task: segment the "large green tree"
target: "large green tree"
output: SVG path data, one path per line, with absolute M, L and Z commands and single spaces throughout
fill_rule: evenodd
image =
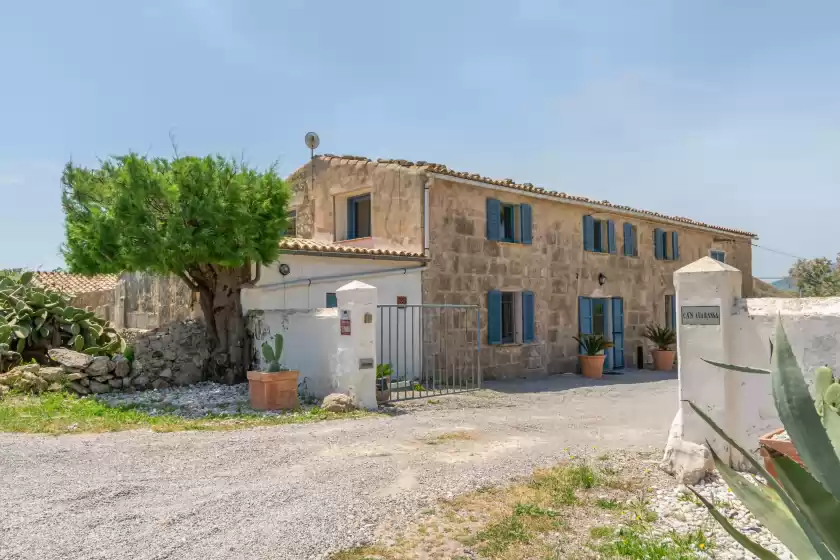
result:
M 251 352 L 241 305 L 241 289 L 256 280 L 260 265 L 275 260 L 279 251 L 278 242 L 285 230 L 290 189 L 272 168 L 262 172 L 223 157 L 176 157 L 172 159 L 150 158 L 131 153 L 103 161 L 98 169 L 88 169 L 68 163 L 62 177 L 62 202 L 66 217 L 66 240 L 62 250 L 70 271 L 87 274 L 136 271 L 179 276 L 189 287 L 198 292 L 212 353 L 207 379 L 229 383 L 244 381 Z
M 838 256 L 837 263 L 832 263 L 828 258 L 804 259 L 798 260 L 789 272 L 802 296 L 809 297 L 825 297 L 840 296 L 840 270 L 838 266 L 840 262 L 840 256 Z

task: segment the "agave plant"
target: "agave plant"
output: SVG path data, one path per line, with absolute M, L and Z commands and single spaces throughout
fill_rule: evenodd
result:
M 669 350 L 676 342 L 676 331 L 666 326 L 661 326 L 654 324 L 647 325 L 643 336 L 656 345 L 659 350 Z
M 614 346 L 612 342 L 605 339 L 602 335 L 596 334 L 585 334 L 581 333 L 578 337 L 572 337 L 579 343 L 582 355 L 595 356 Z
M 840 560 L 840 416 L 837 412 L 839 390 L 828 369 L 828 380 L 825 371 L 821 372 L 816 403 L 812 398 L 780 320 L 776 330 L 775 352 L 771 349 L 772 371 L 707 361 L 712 364 L 733 371 L 771 375 L 773 394 L 778 414 L 804 464 L 804 468 L 787 456 L 773 453 L 771 459 L 780 480 L 775 480 L 751 454 L 736 443 L 699 408 L 689 401 L 689 405 L 730 445 L 739 451 L 766 480 L 766 485 L 750 483 L 729 467 L 712 451 L 718 471 L 744 505 L 799 559 Z M 696 491 L 692 489 L 713 516 L 741 545 L 761 559 L 778 559 L 776 555 L 737 531 L 719 511 Z

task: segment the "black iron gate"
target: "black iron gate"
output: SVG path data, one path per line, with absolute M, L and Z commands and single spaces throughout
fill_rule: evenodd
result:
M 390 400 L 403 400 L 472 390 L 481 388 L 480 348 L 481 314 L 480 307 L 472 305 L 448 305 L 425 304 L 421 305 L 379 305 L 377 343 L 379 375 L 390 372 L 390 381 L 378 381 L 379 390 L 390 389 Z

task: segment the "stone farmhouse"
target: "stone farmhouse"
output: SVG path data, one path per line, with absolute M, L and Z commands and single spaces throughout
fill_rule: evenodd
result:
M 416 378 L 428 369 L 429 360 L 445 368 L 478 367 L 484 380 L 576 371 L 578 347 L 572 337 L 579 332 L 603 334 L 616 344 L 607 357 L 607 368 L 642 367 L 650 356 L 642 333 L 649 322 L 674 326 L 675 304 L 673 271 L 706 255 L 742 270 L 744 296 L 752 295 L 752 233 L 539 188 L 508 179 L 497 180 L 431 163 L 325 155 L 316 157 L 289 177 L 294 193 L 289 236 L 281 241 L 283 252 L 278 263 L 263 267 L 256 287 L 243 291 L 243 302 L 257 333 L 286 332 L 289 365 L 305 373 L 328 366 L 295 349 L 310 346 L 318 335 L 318 317 L 337 312 L 336 288 L 356 278 L 377 287 L 381 315 L 377 333 L 378 363 L 390 362 L 399 373 Z

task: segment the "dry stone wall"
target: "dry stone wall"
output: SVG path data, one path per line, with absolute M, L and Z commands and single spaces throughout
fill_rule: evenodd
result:
M 173 323 L 165 327 L 152 330 L 138 337 L 134 344 L 134 359 L 132 371 L 132 385 L 135 389 L 164 388 L 174 385 L 183 386 L 202 381 L 205 368 L 210 357 L 205 328 L 202 322 L 194 320 L 188 320 Z

